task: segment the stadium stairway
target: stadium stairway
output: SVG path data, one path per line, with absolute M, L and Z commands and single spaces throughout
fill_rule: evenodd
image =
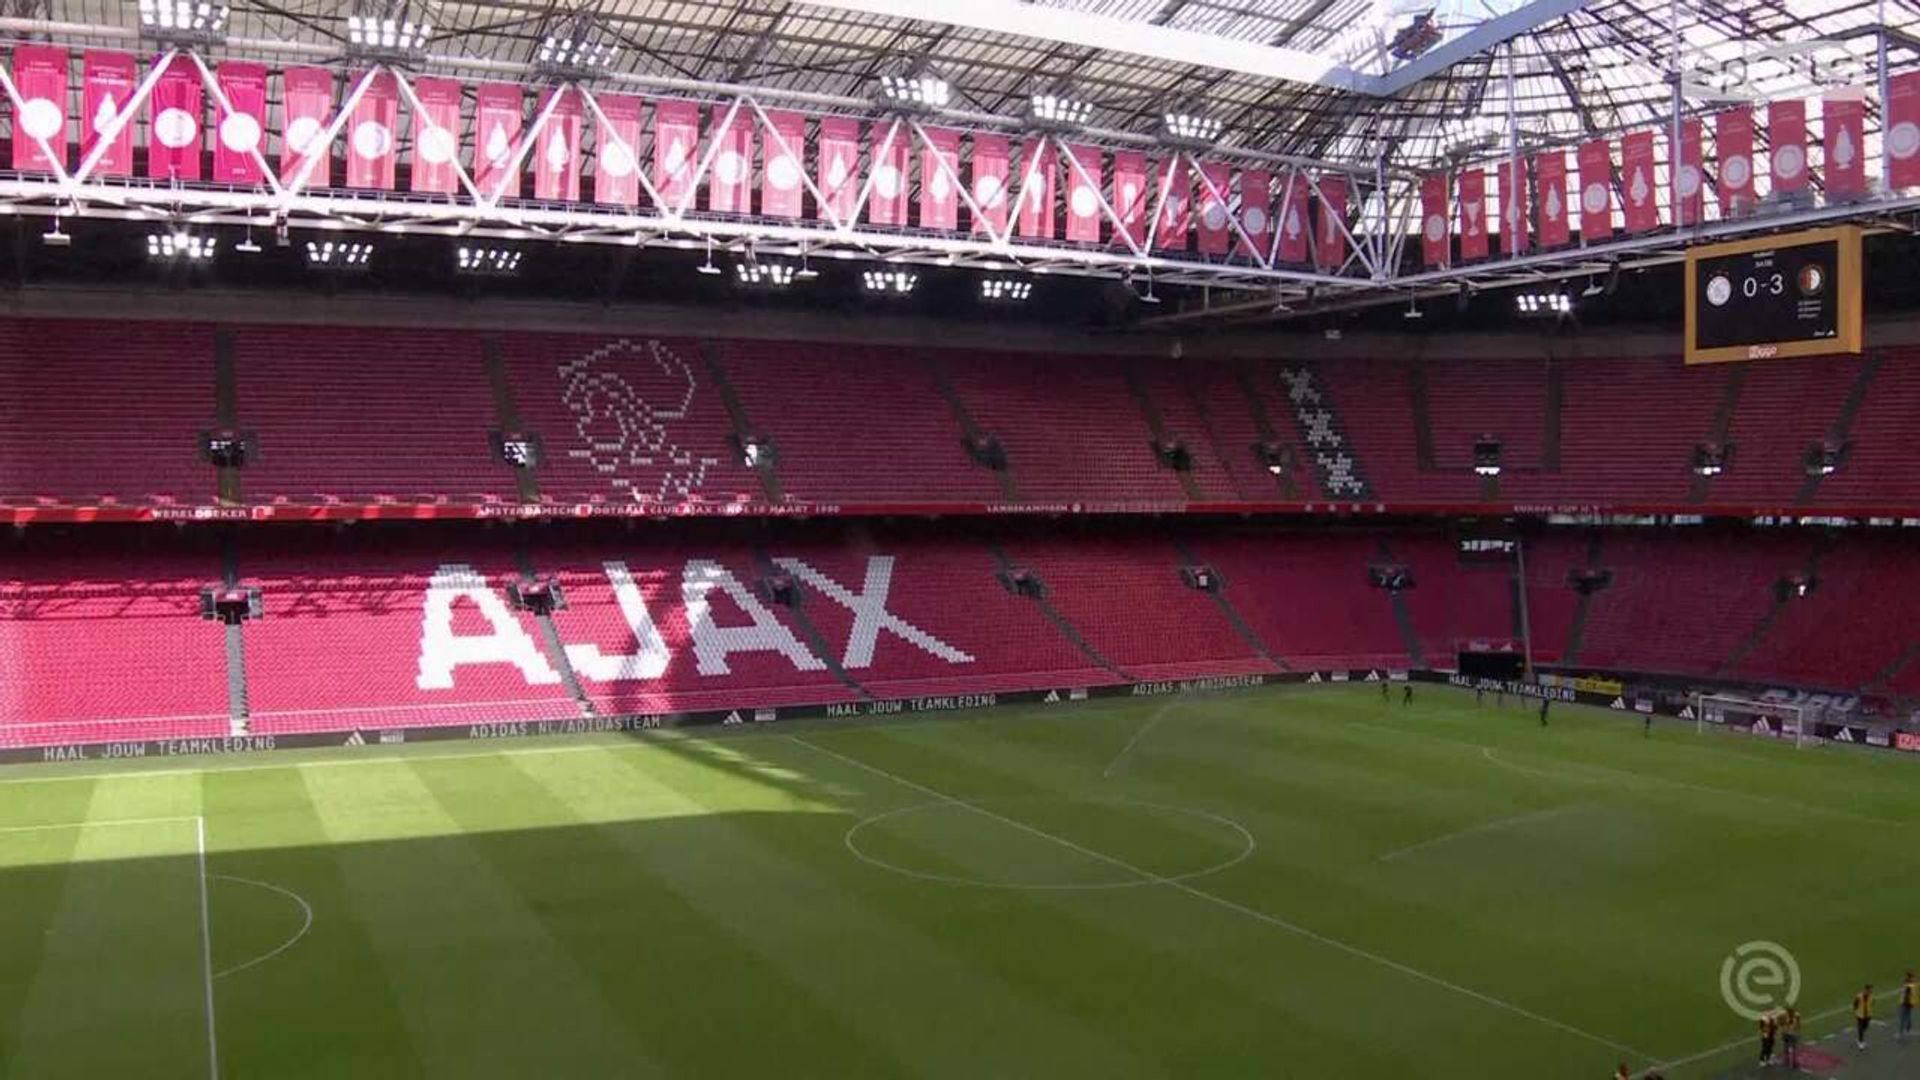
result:
M 1206 448 L 1190 445 L 1186 439 L 1176 439 L 1169 431 L 1161 412 L 1148 392 L 1136 363 L 1128 361 L 1123 364 L 1123 376 L 1129 393 L 1133 399 L 1152 436 L 1152 447 L 1161 467 L 1173 471 L 1187 498 L 1198 501 L 1206 497 L 1194 475 L 1192 457 L 1206 454 Z M 1190 457 L 1188 467 L 1178 467 L 1162 455 L 1163 448 L 1170 450 L 1176 445 Z
M 1709 445 L 1728 446 L 1735 414 L 1749 369 L 1747 365 L 1732 365 L 1723 388 L 1720 402 L 1707 432 L 1703 433 L 1702 442 Z M 1705 504 L 1714 492 L 1714 481 L 1718 478 L 1705 476 L 1695 472 L 1688 487 L 1687 502 L 1695 504 Z M 1733 452 L 1735 459 L 1739 457 L 1740 449 L 1735 445 Z
M 764 435 L 752 422 L 739 396 L 735 391 L 721 362 L 718 349 L 712 342 L 703 341 L 698 348 L 706 370 L 731 422 L 731 433 L 735 447 L 745 447 L 750 441 L 761 439 Z M 774 442 L 772 452 L 760 454 L 749 466 L 758 478 L 764 498 L 770 503 L 780 503 L 785 497 L 779 473 L 779 445 Z
M 1824 442 L 1842 450 L 1843 460 L 1855 420 L 1868 397 L 1875 378 L 1885 360 L 1884 352 L 1875 350 L 1868 353 L 1860 364 L 1847 396 L 1825 433 Z M 1796 504 L 1804 506 L 1815 503 L 1826 475 L 1816 471 L 1807 471 L 1794 500 Z
M 932 373 L 937 391 L 948 407 L 963 436 L 963 445 L 970 448 L 981 445 L 989 438 L 997 439 L 998 435 L 983 430 L 976 422 L 973 414 L 957 391 L 939 354 L 930 352 L 924 358 Z M 990 469 L 1003 500 L 1017 503 L 1022 498 L 1015 471 L 1018 463 L 1011 451 L 1007 451 L 999 467 Z
M 1080 632 L 1047 598 L 1046 578 L 1040 576 L 1041 590 L 1024 596 L 1067 641 L 1095 665 L 1123 681 L 1131 681 L 1133 676 L 1118 666 L 1094 648 Z M 1032 573 L 1031 568 L 1018 566 L 1011 560 L 1001 545 L 991 542 L 988 546 L 1003 578 L 1010 579 L 1023 570 Z
M 490 335 L 480 340 L 494 411 L 495 430 L 502 439 L 509 436 L 529 438 L 539 447 L 545 447 L 545 434 L 528 428 L 523 423 L 503 356 L 498 338 Z M 533 465 L 516 464 L 503 458 L 502 464 L 510 467 L 520 503 L 535 504 L 542 501 L 537 476 L 537 462 Z

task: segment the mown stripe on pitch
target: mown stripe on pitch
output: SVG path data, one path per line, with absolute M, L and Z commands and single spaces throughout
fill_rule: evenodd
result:
M 647 1075 L 647 1053 L 627 1035 L 615 1010 L 636 1003 L 609 1003 L 529 907 L 529 898 L 499 876 L 407 762 L 384 767 L 302 770 L 303 782 L 334 850 L 351 904 L 368 932 L 400 1007 L 424 1075 L 464 1079 L 557 1076 Z
M 925 1076 L 1042 1075 L 1136 1075 L 1152 1071 L 1146 1060 L 1122 1051 L 1120 1035 L 1080 1023 L 1014 983 L 995 977 L 978 963 L 973 941 L 942 922 L 945 898 L 899 878 L 878 883 L 849 857 L 840 842 L 851 816 L 812 808 L 818 795 L 838 785 L 820 785 L 804 771 L 757 753 L 772 747 L 762 742 L 736 779 L 716 780 L 711 763 L 668 750 L 598 762 L 586 783 L 593 789 L 668 791 L 680 800 L 681 824 L 692 842 L 658 842 L 644 831 L 605 827 L 634 859 L 737 939 L 777 963 L 788 983 L 802 987 L 897 1070 Z M 516 764 L 564 799 L 581 788 L 581 778 L 554 763 L 522 761 Z M 739 812 L 733 807 L 769 801 L 748 778 L 782 785 L 798 807 L 790 812 Z
M 298 770 L 202 774 L 213 870 L 285 887 L 305 899 L 314 911 L 314 924 L 304 940 L 269 962 L 216 983 L 224 1074 L 232 1077 L 271 1076 L 278 1080 L 326 1080 L 346 1076 L 377 1078 L 424 1075 L 374 942 L 355 905 L 333 848 Z M 281 941 L 299 914 L 273 895 L 215 880 L 212 897 L 216 968 L 229 967 Z
M 199 1077 L 209 1076 L 196 834 L 192 817 L 182 820 L 76 828 L 58 904 L 41 926 L 45 947 L 19 1015 L 19 1039 L 0 1074 L 48 1080 L 121 1075 Z M 142 817 L 154 806 L 152 795 L 136 786 L 108 782 L 94 785 L 87 807 L 74 820 L 118 821 Z
M 671 889 L 637 853 L 682 850 L 693 858 L 714 858 L 703 850 L 716 827 L 699 812 L 664 813 L 657 791 L 631 791 L 624 799 L 648 805 L 627 822 L 613 823 L 623 796 L 603 788 L 596 796 L 580 788 L 578 809 L 507 760 L 439 766 L 427 762 L 417 771 L 500 878 L 530 897 L 532 910 L 609 1003 L 630 1003 L 619 1015 L 639 1043 L 662 1064 L 683 1075 L 772 1076 L 793 1069 L 816 1074 L 869 1075 L 889 1070 L 841 1018 L 752 944 L 733 937 L 708 907 Z M 771 900 L 746 866 L 715 867 L 735 889 L 765 907 Z M 567 769 L 590 774 L 605 755 L 569 759 Z
M 64 898 L 70 859 L 81 837 L 78 829 L 0 835 L 0 893 L 5 899 L 0 915 L 0 1075 L 18 1075 L 7 1064 L 24 1040 L 24 1009 L 51 940 L 48 933 Z M 84 820 L 95 787 L 90 782 L 26 798 L 16 794 L 0 798 L 0 821 L 10 826 Z

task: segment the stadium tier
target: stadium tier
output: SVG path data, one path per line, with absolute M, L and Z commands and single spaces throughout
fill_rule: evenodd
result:
M 1391 355 L 1309 363 L 990 354 L 956 349 L 584 334 L 0 319 L 0 384 L 25 389 L 0 400 L 0 515 L 180 513 L 223 505 L 285 515 L 327 506 L 356 513 L 403 507 L 446 513 L 739 511 L 1047 508 L 1138 510 L 1363 502 L 1405 510 L 1566 506 L 1685 511 L 1911 510 L 1920 504 L 1903 418 L 1920 408 L 1920 378 L 1912 348 L 1742 368 L 1683 366 L 1677 357 L 1502 358 Z M 207 439 L 222 432 L 247 442 L 243 465 L 218 470 Z M 1696 458 L 1704 446 L 1723 451 L 1718 474 L 1701 475 Z M 1498 475 L 1475 472 L 1487 444 L 1497 444 Z
M 803 524 L 757 539 L 725 525 L 627 528 L 578 525 L 238 529 L 222 550 L 190 535 L 127 533 L 123 527 L 36 529 L 9 543 L 0 562 L 0 740 L 4 746 L 525 722 L 841 703 L 1296 671 L 1453 666 L 1463 654 L 1520 654 L 1528 622 L 1536 661 L 1572 669 L 1714 677 L 1899 694 L 1914 688 L 1909 612 L 1920 585 L 1898 537 L 1813 538 L 1798 532 L 1552 531 L 1525 539 L 1527 621 L 1522 622 L 1517 560 L 1477 551 L 1475 533 L 1416 528 L 1339 530 L 1263 527 L 1118 528 L 1098 533 Z M 234 588 L 258 590 L 260 615 L 226 626 L 202 605 L 230 569 Z M 1574 585 L 1581 571 L 1605 571 L 1607 584 L 1583 598 Z

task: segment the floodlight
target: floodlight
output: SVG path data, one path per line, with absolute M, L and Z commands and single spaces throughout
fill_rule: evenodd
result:
M 1027 115 L 1030 123 L 1035 127 L 1068 130 L 1084 127 L 1091 119 L 1094 108 L 1093 102 L 1053 93 L 1038 93 L 1030 98 Z
M 1197 150 L 1208 149 L 1218 142 L 1224 132 L 1224 123 L 1216 118 L 1180 111 L 1169 111 L 1162 116 L 1159 132 L 1160 141 L 1168 146 Z
M 1572 298 L 1564 292 L 1555 291 L 1551 292 L 1523 292 L 1515 294 L 1515 303 L 1516 313 L 1523 317 L 1533 317 L 1546 318 L 1568 315 L 1572 310 Z
M 410 19 L 353 14 L 348 16 L 348 39 L 350 45 L 363 48 L 402 52 L 422 50 L 433 31 L 430 23 L 416 23 Z
M 880 80 L 880 104 L 897 109 L 919 112 L 932 112 L 945 108 L 951 100 L 951 86 L 946 80 L 923 71 L 916 71 L 903 74 L 882 76 Z
M 307 241 L 305 251 L 308 266 L 342 270 L 364 269 L 369 265 L 373 247 L 371 243 L 359 241 Z
M 138 0 L 138 10 L 141 30 L 146 36 L 164 39 L 174 38 L 201 41 L 215 41 L 224 32 L 231 13 L 230 5 L 203 0 Z
M 797 277 L 796 267 L 790 263 L 780 262 L 743 262 L 735 265 L 736 279 L 743 286 L 776 289 L 789 287 Z
M 459 273 L 483 276 L 511 276 L 517 272 L 524 253 L 517 249 L 497 247 L 460 246 L 456 254 L 456 268 Z
M 981 298 L 991 302 L 1020 303 L 1027 301 L 1032 294 L 1033 284 L 1030 280 L 1020 278 L 991 277 L 981 280 Z
M 863 284 L 866 292 L 901 296 L 910 294 L 917 285 L 919 274 L 898 270 L 882 270 L 868 269 L 863 274 Z
M 147 236 L 147 250 L 150 258 L 196 262 L 211 259 L 217 247 L 217 241 L 213 237 L 197 235 L 181 229 L 166 233 L 152 233 Z

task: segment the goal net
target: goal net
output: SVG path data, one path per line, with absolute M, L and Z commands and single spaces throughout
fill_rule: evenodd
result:
M 1704 731 L 1709 724 L 1757 735 L 1789 740 L 1802 747 L 1817 740 L 1812 717 L 1803 705 L 1780 702 L 1769 702 L 1722 695 L 1695 694 L 1692 703 L 1697 730 Z

